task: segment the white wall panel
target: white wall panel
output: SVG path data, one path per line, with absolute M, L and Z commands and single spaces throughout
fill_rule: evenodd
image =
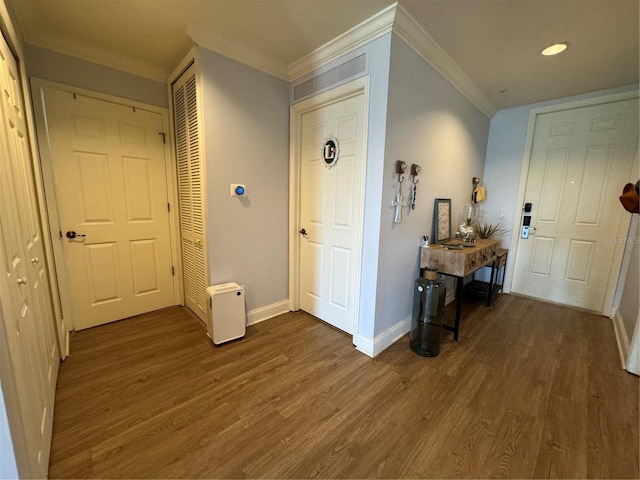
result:
M 119 280 L 118 266 L 119 262 L 115 243 L 102 243 L 84 246 L 85 251 L 87 270 L 87 281 L 91 298 L 91 305 L 96 305 L 105 303 L 118 301 L 122 299 L 121 294 L 122 289 Z
M 578 202 L 578 206 L 575 223 L 578 225 L 587 225 L 598 226 L 600 223 L 600 219 L 606 184 L 601 180 L 607 178 L 613 155 L 613 146 L 609 145 L 597 146 L 590 146 L 587 150 L 584 167 L 583 179 Z
M 333 217 L 334 221 L 334 226 L 339 227 L 348 228 L 352 228 L 353 193 L 351 190 L 352 181 L 354 174 L 354 158 L 352 154 L 351 156 L 340 156 L 340 165 L 333 168 L 331 173 L 337 175 L 335 186 L 333 205 L 334 211 Z
M 538 221 L 542 223 L 557 223 L 559 218 L 561 201 L 563 194 L 563 189 L 570 150 L 566 149 L 561 149 L 547 152 L 546 165 L 546 173 L 542 181 L 543 186 L 540 204 L 540 212 Z
M 567 265 L 565 279 L 581 283 L 586 283 L 589 279 L 589 275 L 594 257 L 595 243 L 590 241 L 583 241 L 574 239 L 570 241 L 569 255 L 567 261 Z
M 539 236 L 535 236 L 533 240 L 534 244 L 532 258 L 529 270 L 529 273 L 542 276 L 549 276 L 553 259 L 553 256 L 555 244 L 555 239 L 551 238 L 547 238 Z
M 151 193 L 153 188 L 150 169 L 150 159 L 146 158 L 142 158 L 122 157 L 126 209 L 128 222 L 136 222 L 153 221 L 154 217 L 152 195 Z

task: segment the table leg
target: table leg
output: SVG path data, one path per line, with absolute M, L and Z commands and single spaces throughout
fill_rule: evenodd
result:
M 457 277 L 456 294 L 456 307 L 455 320 L 453 334 L 453 341 L 456 342 L 458 341 L 458 337 L 459 329 L 462 307 L 463 291 L 464 285 L 464 277 Z
M 494 285 L 497 280 L 496 275 L 496 262 L 499 260 L 494 260 L 491 265 L 491 273 L 490 278 L 488 295 L 486 307 L 491 307 L 492 301 L 493 301 L 493 297 Z

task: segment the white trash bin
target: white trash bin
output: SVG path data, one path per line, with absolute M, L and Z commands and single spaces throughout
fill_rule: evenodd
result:
M 212 341 L 216 345 L 240 338 L 244 336 L 246 331 L 246 314 L 244 294 L 244 287 L 234 282 L 210 286 L 205 290 L 210 298 L 208 311 L 207 332 Z

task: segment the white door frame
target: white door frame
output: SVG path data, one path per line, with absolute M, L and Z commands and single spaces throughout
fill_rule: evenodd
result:
M 527 184 L 537 116 L 542 114 L 608 103 L 612 103 L 637 98 L 640 94 L 638 90 L 608 95 L 532 109 L 529 114 L 529 120 L 527 130 L 518 194 L 517 205 L 524 205 Z M 608 317 L 612 314 L 613 303 L 625 246 L 624 242 L 617 242 L 614 251 L 613 263 L 607 285 L 601 314 Z M 505 292 L 510 292 L 512 285 L 520 238 L 521 209 L 516 208 L 516 213 L 513 224 L 510 256 L 513 260 L 507 264 Z M 625 221 L 624 216 L 618 227 L 617 238 L 624 238 L 629 227 L 629 220 Z
M 61 231 L 54 184 L 51 151 L 44 99 L 44 88 L 47 87 L 107 102 L 148 111 L 161 115 L 165 134 L 165 169 L 167 180 L 168 199 L 172 207 L 169 216 L 172 263 L 175 267 L 176 273 L 173 278 L 174 295 L 177 303 L 183 304 L 183 292 L 181 286 L 181 259 L 179 253 L 178 205 L 176 188 L 177 176 L 173 151 L 172 137 L 169 133 L 171 128 L 168 118 L 168 109 L 80 88 L 32 77 L 31 82 L 34 100 L 33 107 L 38 135 L 38 142 L 47 211 L 40 214 L 48 218 L 50 240 L 52 245 L 54 265 L 49 265 L 52 288 L 52 296 L 58 325 L 65 325 L 67 330 L 74 330 L 75 326 L 71 304 L 71 292 L 61 244 L 58 240 Z M 63 345 L 62 349 L 68 353 L 68 345 Z
M 360 302 L 360 288 L 362 264 L 362 254 L 364 215 L 364 200 L 366 188 L 367 154 L 368 125 L 369 113 L 369 76 L 365 76 L 291 106 L 290 115 L 290 150 L 289 235 L 289 311 L 296 311 L 300 309 L 300 288 L 299 284 L 300 252 L 300 227 L 301 170 L 302 116 L 307 113 L 360 94 L 364 95 L 363 148 L 363 159 L 361 172 L 362 192 L 360 198 L 355 199 L 360 210 L 360 222 L 356 227 L 358 232 L 356 248 L 357 268 L 356 268 L 353 329 L 354 340 L 358 333 Z

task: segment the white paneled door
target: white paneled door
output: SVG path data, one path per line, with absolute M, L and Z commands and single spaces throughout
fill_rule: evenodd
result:
M 176 304 L 174 293 L 163 126 L 161 114 L 46 87 L 45 100 L 54 181 L 64 259 L 68 276 L 75 329 L 83 329 L 166 307 Z
M 6 335 L 7 350 L 2 357 L 11 373 L 7 387 L 16 393 L 13 411 L 19 413 L 13 438 L 22 438 L 24 444 L 19 447 L 27 457 L 24 476 L 46 478 L 49 459 L 55 389 L 59 362 L 50 297 L 50 289 L 35 190 L 33 166 L 29 142 L 26 116 L 18 65 L 4 38 L 0 35 L 0 262 L 3 267 L 3 277 L 0 281 L 0 327 Z
M 301 116 L 300 215 L 301 236 L 299 274 L 300 308 L 350 334 L 354 333 L 357 293 L 360 264 L 360 240 L 361 234 L 365 133 L 364 96 L 363 92 L 305 113 Z M 339 152 L 337 161 L 329 168 L 322 156 L 324 141 L 331 137 L 337 139 Z
M 628 218 L 618 199 L 626 182 L 637 180 L 637 173 L 634 169 L 638 140 L 638 98 L 629 100 L 537 115 L 526 189 L 525 202 L 532 204 L 531 225 L 537 229 L 534 235 L 519 240 L 512 290 L 517 293 L 563 304 L 601 312 L 611 274 L 616 279 L 614 256 L 615 247 L 625 240 L 617 238 L 621 222 Z

